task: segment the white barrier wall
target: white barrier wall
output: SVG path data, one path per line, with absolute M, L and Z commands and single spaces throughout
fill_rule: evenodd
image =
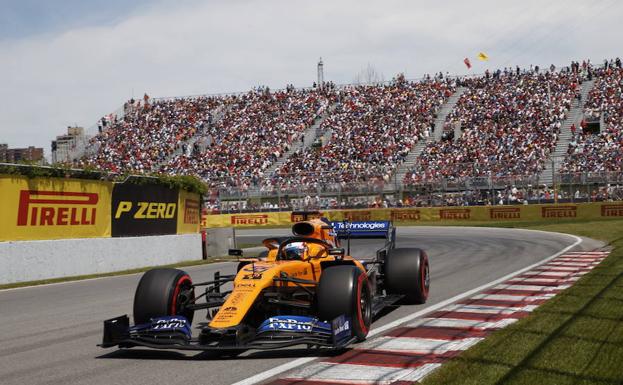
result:
M 58 240 L 0 242 L 0 284 L 82 275 L 105 273 L 144 267 L 177 263 L 183 261 L 202 259 L 201 234 L 184 234 L 180 235 L 171 235 L 119 238 L 97 238 Z

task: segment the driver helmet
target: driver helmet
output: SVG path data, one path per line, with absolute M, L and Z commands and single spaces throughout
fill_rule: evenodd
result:
M 302 242 L 294 242 L 287 245 L 284 250 L 285 254 L 285 260 L 302 260 L 306 249 L 306 245 Z

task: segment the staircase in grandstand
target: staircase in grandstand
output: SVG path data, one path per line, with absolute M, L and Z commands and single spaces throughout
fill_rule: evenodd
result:
M 569 144 L 572 138 L 571 126 L 574 124 L 578 127 L 583 117 L 584 109 L 584 105 L 588 95 L 594 84 L 594 80 L 589 81 L 583 81 L 581 88 L 581 101 L 573 104 L 571 109 L 561 128 L 560 134 L 554 150 L 551 154 L 549 159 L 545 162 L 545 167 L 539 178 L 540 183 L 551 186 L 553 181 L 553 172 L 558 170 L 561 166 L 560 162 L 563 161 L 568 150 Z
M 454 108 L 462 94 L 468 89 L 465 87 L 458 87 L 456 90 L 440 108 L 434 123 L 435 130 L 424 140 L 419 140 L 407 156 L 402 164 L 398 166 L 391 183 L 386 184 L 385 189 L 386 191 L 395 189 L 396 187 L 401 185 L 404 178 L 409 169 L 415 165 L 417 159 L 427 144 L 433 141 L 437 141 L 441 140 L 444 125 L 447 117 Z
M 183 154 L 184 145 L 186 145 L 187 155 L 191 154 L 194 144 L 205 135 L 199 128 L 193 136 L 179 143 L 175 151 L 162 161 L 154 165 L 152 171 L 157 171 L 164 165 L 168 164 L 173 159 L 178 156 Z M 214 124 L 221 120 L 224 116 L 228 108 L 224 106 L 221 106 L 210 112 L 212 113 L 212 124 Z
M 283 165 L 293 153 L 299 150 L 304 150 L 308 148 L 318 139 L 322 140 L 322 144 L 326 144 L 327 138 L 325 138 L 327 132 L 332 131 L 329 129 L 322 131 L 319 127 L 325 119 L 333 112 L 336 106 L 335 104 L 334 104 L 327 107 L 322 114 L 317 117 L 312 125 L 303 132 L 304 140 L 302 143 L 300 139 L 293 142 L 292 147 L 286 152 L 273 164 L 269 167 L 265 173 L 265 175 L 271 175 L 275 170 Z

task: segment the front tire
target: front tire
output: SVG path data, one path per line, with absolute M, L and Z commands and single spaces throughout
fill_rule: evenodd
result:
M 390 250 L 385 260 L 385 283 L 388 294 L 400 294 L 404 295 L 407 302 L 413 304 L 421 304 L 425 303 L 429 295 L 430 283 L 430 272 L 428 256 L 423 250 L 415 248 L 399 248 Z
M 141 278 L 138 285 L 135 293 L 133 310 L 135 324 L 140 324 L 149 322 L 151 318 L 164 316 L 183 315 L 191 324 L 194 314 L 194 310 L 185 309 L 184 304 L 194 298 L 194 291 L 191 278 L 187 273 L 181 270 L 169 268 L 160 268 L 147 271 Z
M 341 315 L 345 315 L 350 318 L 353 334 L 359 342 L 365 340 L 369 330 L 372 319 L 372 297 L 366 273 L 355 266 L 346 265 L 330 267 L 323 271 L 317 289 L 317 298 L 318 314 L 320 319 L 329 322 Z

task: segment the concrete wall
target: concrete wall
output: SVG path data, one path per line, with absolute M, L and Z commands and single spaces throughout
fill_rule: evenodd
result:
M 201 234 L 184 234 L 142 237 L 78 239 L 4 242 L 0 242 L 0 284 L 82 275 L 105 273 L 143 267 L 169 264 L 185 261 L 202 259 Z
M 229 227 L 230 228 L 213 228 L 207 229 L 207 257 L 220 257 L 228 255 L 228 250 L 235 247 L 235 237 L 233 228 Z

